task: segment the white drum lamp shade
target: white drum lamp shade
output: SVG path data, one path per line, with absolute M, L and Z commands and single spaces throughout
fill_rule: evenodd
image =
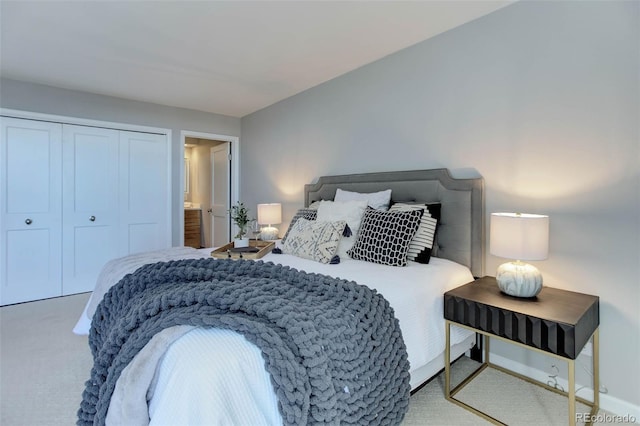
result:
M 282 209 L 280 203 L 267 203 L 265 204 L 258 204 L 258 225 L 267 225 L 261 231 L 260 236 L 262 240 L 274 240 L 278 238 L 278 229 L 271 225 L 280 224 L 282 221 Z
M 496 276 L 501 291 L 512 296 L 521 297 L 534 297 L 541 291 L 543 281 L 541 273 L 532 265 L 521 262 L 525 260 L 545 260 L 548 255 L 549 231 L 549 217 L 545 215 L 514 213 L 492 213 L 490 225 L 490 253 L 497 256 L 516 260 L 499 266 Z

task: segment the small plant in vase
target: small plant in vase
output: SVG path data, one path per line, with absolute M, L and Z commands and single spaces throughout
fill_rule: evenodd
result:
M 249 210 L 242 202 L 238 202 L 236 205 L 232 206 L 229 211 L 231 219 L 235 223 L 238 228 L 238 232 L 234 238 L 234 247 L 238 248 L 241 247 L 248 247 L 249 243 L 249 239 L 247 235 L 247 228 L 249 223 L 252 219 L 249 218 Z

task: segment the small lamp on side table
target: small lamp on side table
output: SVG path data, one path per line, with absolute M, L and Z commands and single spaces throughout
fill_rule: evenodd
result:
M 272 225 L 281 223 L 281 211 L 282 211 L 280 203 L 270 203 L 266 204 L 258 204 L 258 224 L 267 226 L 261 229 L 260 236 L 261 240 L 274 240 L 278 239 L 278 229 L 272 226 Z
M 496 256 L 517 260 L 500 265 L 496 274 L 496 280 L 501 291 L 509 295 L 519 297 L 536 297 L 541 290 L 543 282 L 542 273 L 534 266 L 521 261 L 526 260 L 543 260 L 547 258 L 548 252 L 549 228 L 549 217 L 545 215 L 514 213 L 492 213 L 490 224 L 490 253 Z

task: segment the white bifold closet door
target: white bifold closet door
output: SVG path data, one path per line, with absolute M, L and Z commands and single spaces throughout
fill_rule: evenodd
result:
M 166 137 L 162 135 L 80 126 L 64 125 L 63 133 L 63 295 L 92 290 L 99 272 L 107 261 L 127 254 L 169 247 L 168 232 L 168 196 L 167 187 L 168 177 Z
M 120 131 L 120 158 L 119 201 L 121 228 L 119 239 L 121 253 L 128 254 L 166 248 L 171 246 L 170 226 L 169 222 L 170 218 L 168 148 L 165 135 L 134 132 Z
M 94 288 L 100 270 L 109 260 L 133 253 L 171 247 L 169 192 L 169 151 L 166 135 L 2 117 L 2 134 L 0 145 L 0 223 L 0 305 L 90 291 Z
M 62 187 L 63 217 L 63 265 L 62 294 L 71 294 L 91 290 L 99 272 L 106 262 L 119 256 L 118 238 L 119 224 L 118 198 L 119 160 L 119 130 L 70 125 L 63 125 L 63 183 Z
M 53 297 L 61 295 L 61 241 L 62 237 L 61 220 L 61 124 L 6 118 L 1 119 L 0 156 L 0 299 L 3 305 L 41 298 Z

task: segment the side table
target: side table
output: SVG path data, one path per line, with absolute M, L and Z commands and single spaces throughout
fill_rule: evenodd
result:
M 494 277 L 484 277 L 446 292 L 444 296 L 444 310 L 446 339 L 445 362 L 445 398 L 495 424 L 505 424 L 497 419 L 455 398 L 456 394 L 467 384 L 488 367 L 494 368 L 568 397 L 569 411 L 569 425 L 576 426 L 576 400 L 591 407 L 591 418 L 597 413 L 599 406 L 599 297 L 544 286 L 538 297 L 525 299 L 509 296 L 500 291 Z M 568 363 L 568 392 L 562 392 L 554 388 L 490 363 L 490 342 L 492 338 L 504 341 L 560 359 Z M 450 329 L 452 325 L 469 329 L 483 336 L 484 360 L 480 367 L 455 388 L 451 390 L 450 367 Z M 594 391 L 593 402 L 575 396 L 575 360 L 590 338 L 593 342 L 593 381 Z

